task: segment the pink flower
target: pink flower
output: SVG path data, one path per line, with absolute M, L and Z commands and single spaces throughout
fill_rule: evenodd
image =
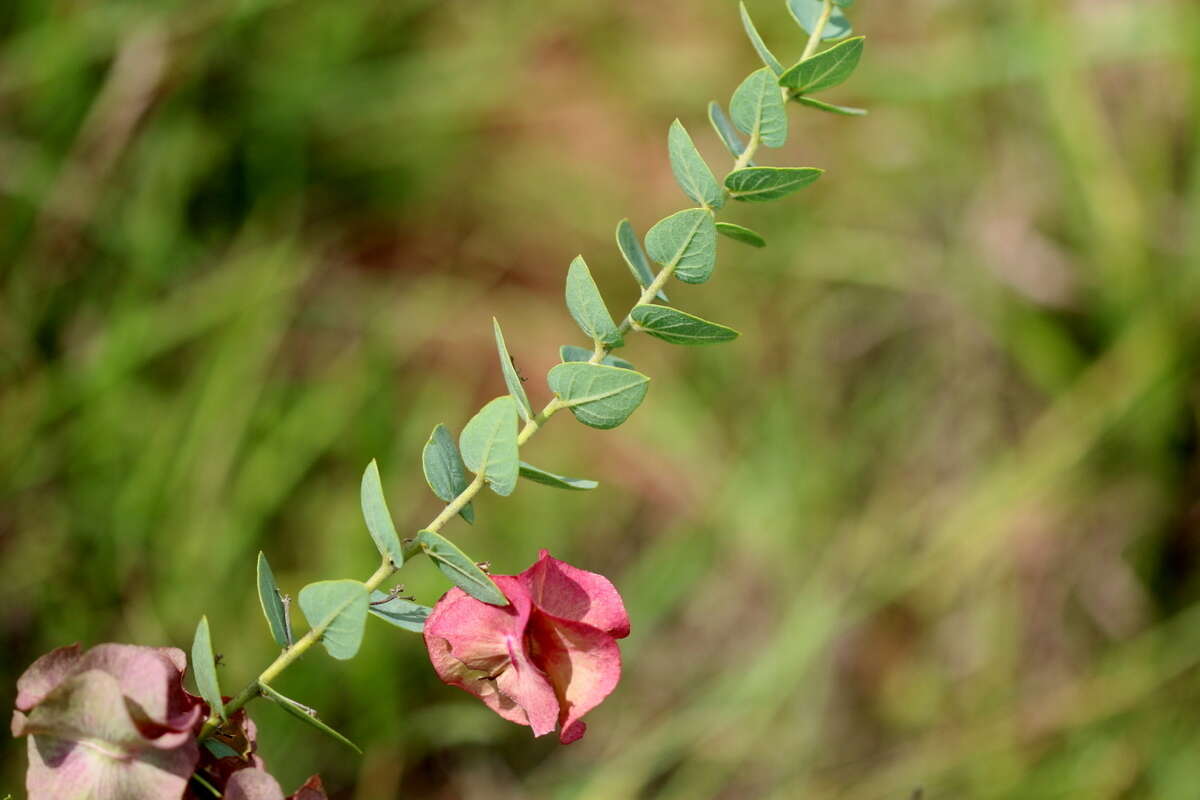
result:
M 542 549 L 538 562 L 517 576 L 494 576 L 494 581 L 511 603 L 506 608 L 485 604 L 455 587 L 442 597 L 425 623 L 424 636 L 434 668 L 441 680 L 476 695 L 504 719 L 530 726 L 537 737 L 560 728 L 560 742 L 566 744 L 581 738 L 587 726 L 580 719 L 616 688 L 622 666 L 616 639 L 629 635 L 629 619 L 619 594 L 608 579 L 561 562 Z
M 192 729 L 203 713 L 198 703 L 182 689 L 181 677 L 187 663 L 181 650 L 103 643 L 83 653 L 78 645 L 60 648 L 41 657 L 20 677 L 11 730 L 14 736 L 28 736 L 29 767 L 26 784 L 30 800 L 157 800 L 182 796 L 199 755 Z

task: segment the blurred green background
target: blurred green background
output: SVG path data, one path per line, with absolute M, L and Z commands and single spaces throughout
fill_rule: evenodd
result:
M 474 528 L 455 521 L 446 531 L 500 574 L 523 570 L 541 549 L 614 578 L 634 618 L 620 689 L 589 718 L 588 737 L 567 749 L 505 722 L 431 674 L 420 638 L 373 622 L 356 661 L 310 655 L 278 684 L 366 747 L 360 759 L 261 702 L 254 707 L 268 764 L 289 790 L 318 769 L 337 798 L 898 798 L 1196 798 L 1200 784 L 1200 158 L 1200 7 L 1190 0 L 859 0 L 850 16 L 870 40 L 860 71 L 827 99 L 871 108 L 862 120 L 792 108 L 792 139 L 767 163 L 824 166 L 827 176 L 793 199 L 730 211 L 771 242 L 760 252 L 723 239 L 713 282 L 670 290 L 675 304 L 744 331 L 734 345 L 689 351 L 636 336 L 622 353 L 655 378 L 645 406 L 617 432 L 590 431 L 562 414 L 528 447 L 528 461 L 602 482 L 594 493 L 564 493 L 526 482 L 512 498 L 482 497 Z M 357 509 L 360 471 L 377 456 L 398 526 L 414 531 L 439 509 L 419 473 L 420 447 L 438 421 L 455 429 L 502 388 L 489 321 L 497 315 L 537 405 L 559 344 L 581 341 L 560 301 L 567 263 L 582 251 L 616 312 L 637 296 L 611 235 L 623 215 L 640 230 L 685 204 L 665 161 L 666 126 L 679 115 L 715 168 L 730 166 L 703 113 L 758 65 L 729 0 L 478 2 L 416 0 L 4 1 L 0 13 L 0 687 L 11 704 L 15 678 L 39 653 L 71 641 L 187 646 L 200 613 L 208 614 L 231 694 L 273 656 L 254 592 L 254 553 L 265 549 L 286 589 L 323 577 L 366 577 L 377 562 Z M 805 40 L 778 0 L 753 0 L 749 6 L 770 46 L 790 63 Z M 24 742 L 4 743 L 0 789 L 21 796 Z M 446 583 L 420 561 L 400 576 L 419 598 L 432 603 Z

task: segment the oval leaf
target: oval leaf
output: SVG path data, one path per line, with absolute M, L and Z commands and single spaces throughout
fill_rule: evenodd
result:
M 867 109 L 830 104 L 817 99 L 800 95 L 792 98 L 797 102 L 830 113 L 853 116 L 864 116 L 868 114 Z
M 394 566 L 398 568 L 404 564 L 403 549 L 385 500 L 377 463 L 373 458 L 364 472 L 360 487 L 360 499 L 362 512 L 372 539 L 381 555 L 389 559 Z
M 357 652 L 361 643 L 368 607 L 369 593 L 365 584 L 354 580 L 327 580 L 310 584 L 301 589 L 298 599 L 302 612 L 312 628 L 322 630 L 321 641 L 328 653 L 336 659 L 345 660 L 352 658 Z
M 687 283 L 702 283 L 710 278 L 716 263 L 716 231 L 712 216 L 706 209 L 687 209 L 671 215 L 655 224 L 646 234 L 646 250 L 653 260 L 671 270 L 676 277 Z
M 565 297 L 567 307 L 572 317 L 584 332 L 595 341 L 609 348 L 621 346 L 623 342 L 622 336 L 610 314 L 582 256 L 577 256 L 570 265 L 566 281 Z
M 260 681 L 259 687 L 263 695 L 278 704 L 291 715 L 303 721 L 319 730 L 326 735 L 354 750 L 361 755 L 362 751 L 349 739 L 326 724 L 318 718 L 315 711 L 283 695 L 267 684 Z
M 589 362 L 594 352 L 586 348 L 570 345 L 561 345 L 560 350 L 560 357 L 563 362 Z M 634 365 L 628 361 L 610 354 L 604 357 L 600 363 L 626 369 L 635 369 Z
M 752 230 L 736 224 L 724 222 L 716 222 L 716 228 L 718 233 L 726 236 L 734 240 L 754 247 L 761 248 L 766 246 L 766 242 L 759 234 Z
M 788 127 L 786 112 L 776 76 L 765 66 L 748 76 L 734 92 L 730 105 L 732 120 L 738 129 L 769 147 L 780 147 L 786 142 Z
M 623 257 L 642 289 L 648 288 L 654 280 L 654 272 L 628 219 L 623 219 L 618 224 L 616 231 L 616 239 L 618 247 Z M 658 298 L 667 303 L 666 295 L 660 290 L 657 294 Z
M 369 613 L 391 624 L 404 629 L 419 633 L 423 632 L 425 621 L 432 611 L 429 607 L 398 597 L 388 599 L 388 595 L 383 592 L 377 590 L 372 592 L 370 598 Z
M 499 606 L 505 606 L 509 604 L 507 599 L 487 574 L 455 545 L 435 532 L 427 530 L 418 532 L 417 541 L 423 550 L 447 578 L 466 593 L 483 602 Z
M 767 201 L 783 197 L 812 183 L 823 174 L 824 170 L 817 168 L 798 168 L 764 167 L 759 166 L 737 170 L 726 176 L 725 184 L 734 199 L 746 201 Z
M 736 158 L 740 157 L 745 149 L 745 145 L 733 124 L 716 101 L 709 101 L 708 110 L 710 122 L 729 152 Z
M 446 502 L 450 502 L 465 490 L 468 484 L 465 474 L 465 469 L 458 447 L 448 429 L 442 424 L 438 424 L 433 431 L 422 452 L 422 466 L 427 483 L 438 498 Z M 469 502 L 460 512 L 460 516 L 469 523 L 473 523 L 475 517 L 472 506 Z
M 788 8 L 796 22 L 807 32 L 811 34 L 819 20 L 822 12 L 822 0 L 788 0 Z M 850 22 L 839 8 L 835 8 L 822 32 L 822 40 L 843 38 L 850 35 L 852 31 Z
M 493 400 L 483 407 L 468 423 L 460 436 L 459 447 L 465 466 L 477 475 L 481 474 L 494 492 L 503 496 L 511 494 L 515 488 L 518 476 L 519 466 L 515 401 L 508 395 Z
M 698 151 L 692 139 L 680 121 L 676 118 L 670 127 L 668 137 L 668 148 L 670 164 L 677 182 L 687 196 L 702 206 L 710 208 L 720 208 L 724 202 L 724 194 L 713 173 Z
M 635 371 L 608 366 L 575 362 L 560 364 L 550 370 L 548 380 L 551 390 L 568 406 L 575 417 L 581 422 L 595 428 L 610 429 L 624 422 L 642 401 L 647 391 L 649 378 Z
M 271 569 L 263 552 L 259 551 L 257 567 L 257 580 L 260 603 L 274 639 L 281 648 L 288 648 L 292 643 L 290 637 L 290 625 L 287 619 L 287 611 Z
M 644 331 L 667 342 L 684 345 L 701 345 L 731 341 L 739 336 L 738 332 L 725 326 L 710 322 L 673 308 L 655 305 L 638 305 L 631 311 L 631 318 Z
M 572 478 L 554 474 L 536 467 L 521 461 L 520 470 L 520 476 L 532 481 L 557 488 L 571 490 L 589 490 L 597 487 L 598 483 L 592 480 Z
M 782 65 L 765 45 L 751 19 L 744 3 L 742 1 L 739 5 L 742 24 L 748 37 L 763 63 L 773 71 L 776 75 L 780 75 L 784 70 Z
M 206 616 L 202 616 L 195 633 L 191 651 L 191 664 L 197 689 L 200 695 L 219 716 L 225 722 L 227 718 L 217 676 L 215 660 L 212 649 L 209 625 Z
M 500 327 L 495 317 L 493 317 L 494 332 L 504 380 L 507 387 L 516 404 L 518 412 L 524 421 L 529 421 L 533 415 L 532 407 L 525 391 L 522 380 L 517 371 L 514 361 L 509 353 Z
M 801 94 L 813 92 L 833 87 L 843 82 L 851 75 L 858 64 L 862 55 L 865 37 L 856 37 L 839 43 L 828 49 L 801 61 L 779 76 L 779 85 L 792 89 Z

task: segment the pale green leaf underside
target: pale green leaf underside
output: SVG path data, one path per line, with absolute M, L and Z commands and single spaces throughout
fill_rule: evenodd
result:
M 623 258 L 629 267 L 639 285 L 644 289 L 650 286 L 654 278 L 654 271 L 651 267 L 634 230 L 628 219 L 623 219 L 618 224 L 616 231 L 616 241 Z M 666 295 L 660 290 L 656 296 L 667 303 Z
M 369 613 L 391 624 L 406 630 L 419 633 L 423 632 L 425 621 L 431 613 L 433 609 L 399 597 L 387 599 L 388 595 L 375 589 L 370 596 Z
M 787 5 L 793 17 L 804 30 L 811 34 L 821 16 L 822 0 L 788 0 Z M 835 7 L 822 33 L 822 40 L 839 39 L 850 35 L 852 31 L 851 24 L 843 12 Z
M 834 87 L 843 82 L 851 75 L 858 64 L 862 55 L 865 37 L 856 37 L 839 43 L 828 49 L 801 61 L 779 76 L 779 85 L 792 89 L 801 94 L 810 93 Z
M 649 378 L 632 370 L 594 364 L 573 362 L 556 365 L 548 374 L 549 386 L 580 422 L 601 429 L 613 428 L 624 422 L 642 401 L 647 391 Z
M 522 382 L 517 372 L 512 358 L 508 350 L 498 321 L 493 316 L 494 333 L 503 376 L 507 388 L 516 403 L 518 413 L 527 422 L 533 415 L 532 407 L 526 393 Z
M 764 67 L 748 76 L 734 92 L 730 105 L 730 113 L 734 124 L 742 132 L 752 137 L 757 134 L 762 144 L 771 147 L 780 147 L 786 142 L 788 127 L 787 116 L 777 78 L 768 67 Z
M 424 474 L 428 484 L 436 496 L 445 502 L 450 502 L 465 490 L 468 484 L 462 459 L 453 437 L 444 424 L 437 424 L 422 451 L 422 465 Z M 475 520 L 472 506 L 469 502 L 460 512 L 460 516 L 470 524 Z
M 711 208 L 720 208 L 724 201 L 724 194 L 711 170 L 698 151 L 692 139 L 680 121 L 676 118 L 670 127 L 668 137 L 669 160 L 676 181 L 687 196 L 700 205 Z
M 449 580 L 469 595 L 483 602 L 499 606 L 509 605 L 507 599 L 487 574 L 470 558 L 451 542 L 433 531 L 423 530 L 418 533 L 417 540 L 425 553 Z
M 209 624 L 206 616 L 202 616 L 195 633 L 191 651 L 191 667 L 199 694 L 219 716 L 223 720 L 227 719 L 216 670 L 215 660 L 212 648 Z
M 302 612 L 312 628 L 325 627 L 320 641 L 334 659 L 345 660 L 352 658 L 357 652 L 361 643 L 368 607 L 369 593 L 365 584 L 354 580 L 327 580 L 310 584 L 301 589 L 298 599 Z
M 287 612 L 283 604 L 275 578 L 264 553 L 260 551 L 258 556 L 257 571 L 257 581 L 260 604 L 271 631 L 272 637 L 279 646 L 285 648 L 291 645 L 288 636 L 288 628 L 286 617 Z
M 740 157 L 745 149 L 745 145 L 733 124 L 725 113 L 720 104 L 715 101 L 709 101 L 708 110 L 710 122 L 731 155 L 736 158 Z
M 702 345 L 730 341 L 737 338 L 739 333 L 731 328 L 705 320 L 677 309 L 655 305 L 638 305 L 631 311 L 631 317 L 636 324 L 647 333 L 670 343 L 684 345 Z
M 743 1 L 739 5 L 742 24 L 748 37 L 763 63 L 777 75 L 781 74 L 784 70 L 783 66 L 771 52 L 762 39 L 752 21 Z
M 309 709 L 285 696 L 267 684 L 260 681 L 258 685 L 264 696 L 276 703 L 291 715 L 314 727 L 326 735 L 345 745 L 361 755 L 362 750 L 350 740 L 326 724 L 313 714 L 309 713 Z
M 493 400 L 483 407 L 468 423 L 460 436 L 459 447 L 463 461 L 468 469 L 478 475 L 482 474 L 486 482 L 495 493 L 506 497 L 516 488 L 519 466 L 515 401 L 508 395 Z
M 760 248 L 766 246 L 766 242 L 761 235 L 754 231 L 745 227 L 733 223 L 723 222 L 716 222 L 716 228 L 718 233 L 726 236 L 734 240 L 751 246 Z
M 561 345 L 560 350 L 560 359 L 564 362 L 588 362 L 593 354 L 593 350 L 573 345 Z M 631 362 L 610 354 L 604 357 L 600 363 L 607 365 L 631 370 L 636 369 Z
M 546 471 L 525 462 L 521 462 L 520 475 L 529 480 L 552 487 L 571 490 L 589 490 L 597 487 L 598 483 L 592 480 L 567 477 Z
M 767 201 L 779 198 L 803 188 L 816 180 L 824 171 L 818 168 L 766 167 L 749 167 L 729 173 L 724 183 L 734 199 L 746 201 Z
M 597 286 L 582 256 L 577 256 L 570 264 L 566 281 L 565 295 L 566 305 L 572 317 L 584 332 L 595 341 L 607 347 L 616 347 L 623 344 L 623 338 L 605 304 Z
M 797 102 L 830 113 L 852 116 L 864 116 L 868 114 L 867 110 L 861 108 L 837 105 L 825 102 L 814 98 L 800 95 L 792 98 Z
M 680 211 L 661 220 L 648 231 L 646 237 L 646 250 L 654 261 L 672 270 L 676 278 L 688 283 L 702 283 L 710 278 L 716 263 L 716 232 L 712 215 L 707 210 L 698 208 Z
M 371 537 L 381 555 L 387 557 L 397 569 L 404 564 L 403 549 L 385 500 L 377 463 L 373 458 L 364 472 L 360 487 L 360 497 L 362 512 Z

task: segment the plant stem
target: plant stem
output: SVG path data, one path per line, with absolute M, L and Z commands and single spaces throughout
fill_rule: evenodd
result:
M 269 684 L 320 640 L 329 625 L 317 625 L 286 649 L 253 681 L 225 705 L 226 715 L 233 714 L 261 694 L 260 684 Z M 423 530 L 438 531 L 475 497 L 485 485 L 484 473 L 479 473 Z M 569 407 L 556 396 L 551 399 L 542 410 L 527 421 L 517 436 L 517 444 L 522 447 L 556 412 Z M 664 266 L 644 289 L 633 307 L 651 303 L 673 275 L 677 264 L 671 263 Z M 807 42 L 801 60 L 811 56 L 821 41 L 823 32 L 832 14 L 833 0 L 824 0 L 821 14 Z M 733 170 L 746 168 L 762 142 L 757 128 L 750 136 L 745 148 L 733 165 Z M 381 565 L 365 583 L 368 591 L 374 590 L 398 570 L 385 556 Z M 198 736 L 201 741 L 211 735 L 221 724 L 220 717 L 214 713 L 205 722 Z M 597 343 L 588 363 L 599 364 L 612 351 L 611 347 Z M 622 334 L 634 329 L 632 307 L 618 328 Z M 405 543 L 405 560 L 422 552 L 416 544 Z
M 319 642 L 329 623 L 313 628 L 279 655 L 260 675 L 225 705 L 225 713 L 230 716 L 262 693 L 259 684 L 272 682 L 279 674 L 296 661 L 315 644 Z M 364 582 L 368 592 L 376 589 L 388 578 L 398 570 L 386 556 L 377 570 Z M 221 724 L 221 718 L 214 712 L 205 722 L 197 738 L 202 741 L 212 734 Z
M 833 8 L 833 0 L 823 0 L 823 5 L 821 14 L 813 30 L 810 34 L 809 38 L 800 60 L 802 61 L 812 56 L 822 40 L 822 36 L 825 28 L 831 16 Z

